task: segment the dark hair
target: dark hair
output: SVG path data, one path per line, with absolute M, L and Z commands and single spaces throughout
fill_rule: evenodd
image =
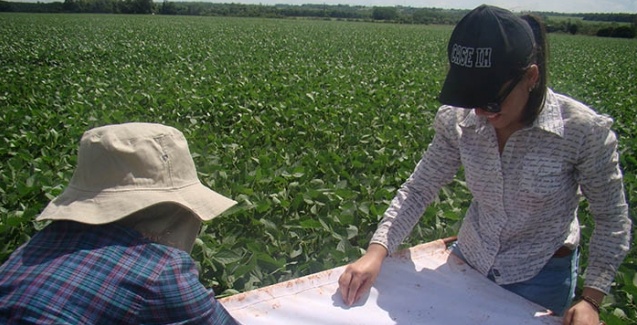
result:
M 534 15 L 524 15 L 520 17 L 527 22 L 532 29 L 536 43 L 534 63 L 539 67 L 539 81 L 531 91 L 523 114 L 522 121 L 524 124 L 528 125 L 534 122 L 541 112 L 545 99 L 548 81 L 548 44 L 546 36 L 546 29 L 540 18 Z

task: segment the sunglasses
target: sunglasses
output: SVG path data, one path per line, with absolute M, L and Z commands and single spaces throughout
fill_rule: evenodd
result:
M 494 102 L 490 102 L 483 106 L 479 107 L 481 109 L 487 112 L 492 113 L 499 113 L 501 110 L 501 106 L 502 102 L 506 99 L 521 80 L 524 74 L 520 74 L 513 79 L 509 84 L 505 90 Z

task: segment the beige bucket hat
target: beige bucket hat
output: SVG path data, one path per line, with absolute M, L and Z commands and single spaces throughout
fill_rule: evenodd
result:
M 159 203 L 174 202 L 191 211 L 203 221 L 211 220 L 237 203 L 233 200 L 225 197 L 203 185 L 198 178 L 195 165 L 190 153 L 186 139 L 181 132 L 174 128 L 160 124 L 140 123 L 126 123 L 95 128 L 85 132 L 81 139 L 78 155 L 78 165 L 68 186 L 61 195 L 50 202 L 36 220 L 71 220 L 88 224 L 105 224 L 119 220 L 135 212 Z

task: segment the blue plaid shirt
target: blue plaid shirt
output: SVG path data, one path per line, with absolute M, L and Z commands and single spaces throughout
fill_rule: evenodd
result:
M 215 300 L 213 291 L 205 289 L 198 279 L 198 272 L 191 257 L 182 250 L 150 242 L 133 230 L 114 224 L 95 226 L 66 221 L 57 221 L 49 225 L 16 251 L 0 268 L 0 324 L 224 324 L 237 324 L 220 303 Z

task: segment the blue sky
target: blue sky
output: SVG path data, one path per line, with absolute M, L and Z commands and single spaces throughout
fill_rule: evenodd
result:
M 491 0 L 493 1 L 485 0 L 205 0 L 209 2 L 227 3 L 229 2 L 251 4 L 262 4 L 266 5 L 281 4 L 289 4 L 298 5 L 310 3 L 315 4 L 339 4 L 373 6 L 394 6 L 398 5 L 416 7 L 430 7 L 450 9 L 471 9 L 484 3 L 499 6 L 514 11 L 551 11 L 565 13 L 637 13 L 637 0 Z

